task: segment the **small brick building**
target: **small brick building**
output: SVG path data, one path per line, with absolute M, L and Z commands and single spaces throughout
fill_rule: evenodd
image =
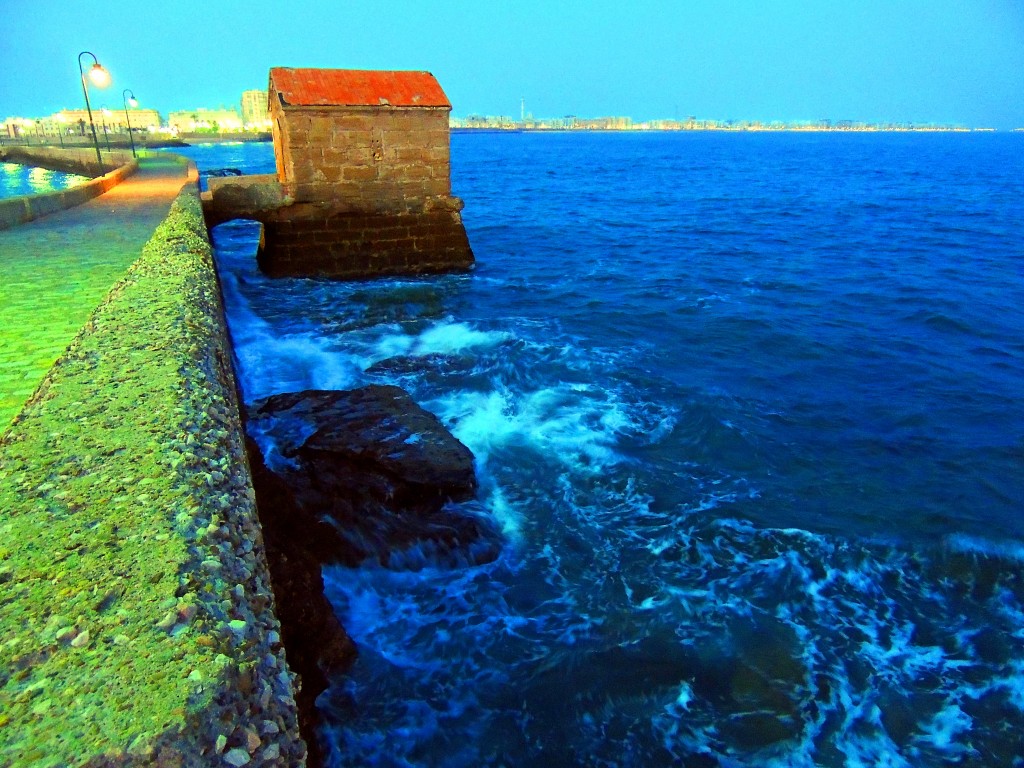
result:
M 449 127 L 450 103 L 435 78 L 428 72 L 403 72 L 277 68 L 270 71 L 269 99 L 278 176 L 287 193 L 302 201 L 345 201 L 362 210 L 421 210 L 427 198 L 450 196 Z
M 348 278 L 469 269 L 474 260 L 460 215 L 463 201 L 451 196 L 449 134 L 450 103 L 436 79 L 429 72 L 275 68 L 270 71 L 268 96 L 277 170 L 276 179 L 261 176 L 211 181 L 210 221 L 231 219 L 233 210 L 249 208 L 237 214 L 259 219 L 264 224 L 259 263 L 267 274 Z

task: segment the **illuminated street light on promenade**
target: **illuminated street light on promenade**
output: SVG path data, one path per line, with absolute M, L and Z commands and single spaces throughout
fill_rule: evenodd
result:
M 125 88 L 122 93 L 127 127 L 130 140 L 133 157 L 137 157 L 128 110 L 129 105 L 133 108 L 137 107 L 138 103 L 131 89 Z
M 98 88 L 106 87 L 110 82 L 110 74 L 99 63 L 96 55 L 88 51 L 82 51 L 78 56 L 78 60 L 83 90 L 98 163 L 102 172 L 104 168 L 89 98 L 88 88 L 82 62 L 82 56 L 87 55 L 92 57 L 94 63 L 89 72 L 89 77 Z
M 107 128 L 107 119 L 112 113 L 105 107 L 101 107 L 102 120 L 102 124 L 106 147 L 109 153 L 111 150 Z

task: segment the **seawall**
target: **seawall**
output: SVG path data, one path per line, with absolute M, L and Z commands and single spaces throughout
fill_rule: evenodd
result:
M 2 147 L 0 151 L 0 161 L 17 163 L 93 177 L 90 181 L 69 189 L 4 199 L 0 199 L 0 229 L 6 229 L 52 213 L 79 205 L 110 190 L 138 169 L 138 164 L 130 152 L 104 152 L 104 166 L 97 163 L 94 149 L 63 149 L 44 147 Z
M 254 501 L 220 293 L 195 183 L 186 186 L 138 259 L 100 305 L 0 440 L 0 603 L 3 607 L 4 644 L 0 645 L 0 765 L 115 766 L 303 765 L 305 750 L 296 723 L 294 677 L 286 666 Z

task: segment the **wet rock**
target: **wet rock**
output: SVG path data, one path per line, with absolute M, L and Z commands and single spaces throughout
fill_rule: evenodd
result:
M 277 395 L 255 404 L 249 413 L 253 431 L 267 435 L 276 448 L 266 462 L 288 489 L 278 499 L 294 522 L 295 534 L 304 529 L 311 538 L 310 547 L 325 561 L 354 565 L 371 556 L 391 567 L 414 567 L 420 559 L 408 552 L 430 552 L 430 556 L 484 562 L 495 558 L 500 548 L 497 536 L 471 506 L 457 507 L 451 503 L 473 499 L 477 486 L 472 452 L 450 434 L 437 417 L 419 407 L 405 391 L 395 386 L 374 385 L 351 391 L 309 391 Z
M 718 724 L 718 730 L 729 742 L 737 744 L 744 751 L 757 751 L 794 738 L 799 734 L 799 729 L 795 723 L 786 718 L 780 718 L 771 713 L 754 712 L 741 714 L 725 719 Z
M 312 544 L 319 541 L 315 518 L 288 508 L 292 496 L 285 482 L 265 466 L 259 448 L 250 438 L 246 444 L 276 608 L 289 665 L 302 682 L 295 694 L 300 731 L 308 749 L 307 764 L 312 767 L 322 765 L 322 759 L 316 734 L 318 719 L 315 702 L 320 693 L 326 689 L 329 675 L 342 673 L 351 666 L 356 656 L 355 646 L 341 625 L 324 593 L 320 558 Z M 263 723 L 263 733 L 275 733 L 278 726 L 270 720 Z M 303 522 L 314 527 L 312 531 L 303 528 Z
M 467 355 L 428 354 L 423 356 L 411 355 L 405 355 L 388 358 L 375 363 L 367 369 L 367 373 L 373 375 L 387 374 L 392 375 L 403 375 L 442 371 L 446 372 L 470 370 L 476 361 L 473 356 Z
M 583 711 L 603 706 L 604 702 L 613 702 L 620 709 L 623 701 L 648 695 L 653 691 L 677 690 L 680 684 L 692 681 L 702 670 L 702 662 L 693 650 L 672 637 L 650 636 L 631 643 L 587 650 L 571 648 L 540 661 L 525 688 L 526 707 L 537 719 L 555 722 L 563 717 L 567 707 Z M 551 691 L 566 692 L 564 696 L 551 697 Z
M 316 698 L 326 689 L 328 678 L 346 671 L 355 658 L 355 647 L 338 621 L 325 595 L 321 569 L 326 562 L 353 565 L 371 557 L 390 567 L 407 568 L 451 558 L 480 562 L 493 560 L 500 550 L 500 537 L 464 502 L 473 499 L 477 487 L 472 453 L 446 430 L 436 417 L 419 407 L 403 389 L 390 386 L 372 386 L 350 391 L 310 391 L 277 395 L 252 405 L 248 414 L 250 435 L 259 435 L 268 449 L 265 456 L 253 438 L 246 441 L 282 637 L 290 665 L 303 681 L 296 696 L 301 731 L 309 750 L 307 765 L 318 766 L 323 759 L 315 733 L 317 721 Z
M 881 714 L 881 722 L 890 739 L 901 749 L 908 746 L 916 732 L 918 720 L 921 713 L 914 708 L 912 700 L 905 693 L 893 687 L 887 686 L 877 694 L 877 704 Z
M 394 386 L 372 385 L 351 391 L 308 391 L 275 395 L 255 405 L 256 416 L 272 416 L 282 422 L 291 421 L 301 432 L 283 425 L 274 431 L 283 455 L 319 464 L 351 464 L 369 474 L 389 476 L 383 480 L 390 490 L 403 491 L 405 486 L 425 498 L 471 499 L 476 491 L 473 454 L 449 433 L 437 417 L 417 405 L 406 391 Z M 316 429 L 312 434 L 301 435 L 309 427 Z

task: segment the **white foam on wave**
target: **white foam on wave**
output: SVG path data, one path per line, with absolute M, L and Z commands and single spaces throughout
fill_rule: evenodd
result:
M 508 539 L 517 543 L 521 541 L 523 521 L 523 515 L 508 499 L 501 487 L 493 485 L 486 492 L 486 497 L 484 504 L 490 516 L 497 524 L 503 535 Z
M 402 332 L 401 327 L 396 324 L 373 328 L 374 336 L 365 346 L 362 357 L 363 366 L 367 367 L 381 360 L 409 354 L 415 343 L 416 337 Z M 354 334 L 355 338 L 349 341 L 358 344 L 359 334 Z M 377 335 L 383 331 L 383 336 Z
M 325 589 L 346 628 L 360 648 L 360 662 L 350 672 L 346 686 L 358 715 L 346 718 L 345 727 L 331 728 L 336 756 L 346 764 L 373 765 L 419 765 L 425 754 L 445 754 L 445 765 L 470 766 L 481 764 L 482 732 L 489 721 L 479 693 L 507 686 L 503 669 L 485 660 L 495 647 L 525 628 L 529 621 L 510 613 L 496 584 L 511 578 L 508 573 L 498 574 L 508 563 L 498 562 L 455 570 L 430 566 L 416 572 L 395 571 L 367 562 L 357 568 L 329 567 L 324 569 Z M 452 743 L 463 745 L 453 752 Z
M 1024 542 L 1014 541 L 996 541 L 962 533 L 956 533 L 945 537 L 946 547 L 955 552 L 980 554 L 1024 562 Z
M 886 734 L 876 716 L 872 732 L 847 732 L 846 737 L 839 739 L 838 749 L 844 754 L 846 768 L 913 768 L 913 764 L 902 756 L 898 748 Z
M 354 385 L 360 372 L 351 357 L 334 346 L 329 339 L 313 332 L 288 334 L 282 334 L 256 313 L 238 285 L 238 279 L 231 270 L 225 270 L 222 280 L 228 311 L 227 317 L 238 365 L 239 377 L 244 399 L 249 402 L 277 393 L 300 391 L 306 389 L 345 389 Z
M 583 385 L 561 385 L 518 394 L 502 386 L 488 392 L 461 392 L 430 402 L 427 407 L 448 423 L 456 437 L 472 449 L 484 465 L 493 454 L 509 448 L 525 448 L 574 470 L 587 473 L 597 472 L 622 460 L 615 449 L 619 434 L 630 422 L 621 405 L 605 393 Z
M 1000 691 L 1005 694 L 1007 702 L 1020 712 L 1024 714 L 1024 658 L 1012 658 L 989 680 L 978 683 L 965 690 L 966 695 L 978 699 L 991 692 Z M 1004 588 L 997 593 L 993 602 L 1008 626 L 1015 628 L 1009 633 L 1018 640 L 1024 639 L 1024 609 L 1011 592 Z
M 454 355 L 473 350 L 488 349 L 515 338 L 513 334 L 502 331 L 487 331 L 479 330 L 464 322 L 455 322 L 449 319 L 431 325 L 417 334 L 408 333 L 401 326 L 393 325 L 375 328 L 375 336 L 363 351 L 364 368 L 394 356 L 409 356 L 424 357 L 430 355 Z
M 921 732 L 916 740 L 920 743 L 924 743 L 949 755 L 967 756 L 976 754 L 973 749 L 957 740 L 957 736 L 971 730 L 974 721 L 954 702 L 949 702 L 946 707 L 940 710 L 927 722 L 920 725 Z
M 239 345 L 236 352 L 240 365 L 243 391 L 246 399 L 250 401 L 278 393 L 299 391 L 308 389 L 341 390 L 357 386 L 360 380 L 360 370 L 351 357 L 333 348 L 322 339 L 312 334 L 293 335 L 281 337 L 269 334 L 244 345 Z
M 521 395 L 503 386 L 488 392 L 459 392 L 425 403 L 424 407 L 439 416 L 457 438 L 473 451 L 483 504 L 504 535 L 514 544 L 521 543 L 524 514 L 510 499 L 495 475 L 500 465 L 495 459 L 510 452 L 525 451 L 579 473 L 593 475 L 621 460 L 615 449 L 619 433 L 631 423 L 617 404 L 602 407 L 603 392 L 600 396 L 589 388 L 574 384 L 542 389 Z
M 990 669 L 988 679 L 978 678 L 979 660 L 971 649 L 970 639 L 979 629 L 954 613 L 950 628 L 960 625 L 954 650 L 924 642 L 906 600 L 911 593 L 942 611 L 947 598 L 921 571 L 919 561 L 893 551 L 860 549 L 833 538 L 798 529 L 759 529 L 742 520 L 721 519 L 711 523 L 689 542 L 687 557 L 709 577 L 697 580 L 705 592 L 663 589 L 642 606 L 667 614 L 674 610 L 676 600 L 707 607 L 698 610 L 703 622 L 714 622 L 719 613 L 741 615 L 751 607 L 772 614 L 794 631 L 809 690 L 815 705 L 804 710 L 805 718 L 798 740 L 787 743 L 785 758 L 774 759 L 767 751 L 721 764 L 747 766 L 811 766 L 824 738 L 844 755 L 845 765 L 905 767 L 974 758 L 979 739 L 992 737 L 989 723 L 975 722 L 962 706 L 965 697 L 976 700 L 995 692 L 1014 707 L 1022 707 L 1024 663 L 1011 662 Z M 887 695 L 895 695 L 907 702 L 917 702 L 922 680 L 935 679 L 948 696 L 944 704 L 924 707 L 909 742 L 895 743 L 882 716 Z M 714 732 L 714 710 L 704 710 L 699 699 L 687 703 L 686 728 L 663 730 L 667 747 L 701 752 Z M 989 604 L 1005 615 L 1005 626 L 1024 627 L 1024 613 L 1013 593 L 1004 588 L 993 595 Z M 826 696 L 814 692 L 819 679 L 827 679 Z M 858 665 L 851 668 L 848 659 L 856 657 Z M 866 686 L 861 671 L 870 670 Z
M 451 354 L 473 348 L 492 347 L 514 338 L 511 333 L 500 331 L 482 331 L 474 329 L 468 323 L 447 321 L 430 327 L 418 336 L 413 347 L 413 353 L 417 355 L 438 354 Z

